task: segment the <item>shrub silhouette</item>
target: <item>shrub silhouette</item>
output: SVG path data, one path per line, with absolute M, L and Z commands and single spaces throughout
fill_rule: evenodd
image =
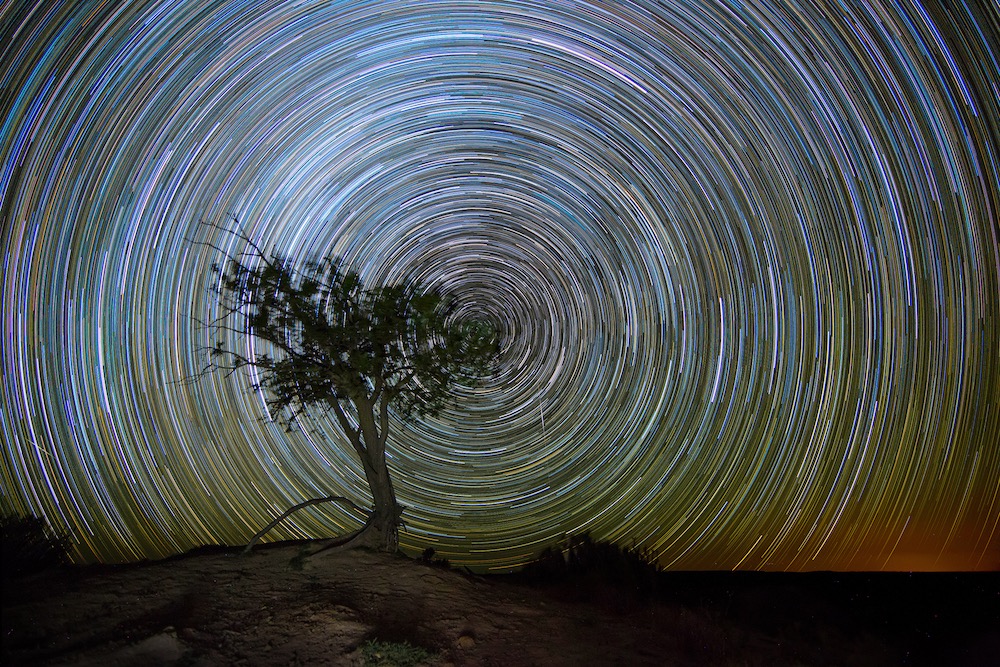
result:
M 661 568 L 645 550 L 624 548 L 607 541 L 595 541 L 587 533 L 577 536 L 571 536 L 560 546 L 545 548 L 536 560 L 525 566 L 522 573 L 528 581 L 537 585 L 575 586 L 585 592 L 604 587 L 613 587 L 630 593 L 641 599 L 653 598 L 659 591 Z
M 68 564 L 69 539 L 50 530 L 43 519 L 33 516 L 19 516 L 5 513 L 0 521 L 0 561 L 4 580 L 14 577 Z
M 433 547 L 427 547 L 419 558 L 422 563 L 445 569 L 451 569 L 450 561 L 446 558 L 442 558 L 436 557 L 436 553 Z

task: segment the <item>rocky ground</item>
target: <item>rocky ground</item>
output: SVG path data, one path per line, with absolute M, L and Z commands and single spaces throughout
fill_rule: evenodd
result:
M 908 587 L 904 578 L 867 580 L 858 575 L 767 575 L 697 574 L 664 575 L 666 591 L 655 601 L 638 601 L 631 592 L 592 583 L 538 588 L 510 578 L 477 576 L 405 558 L 352 550 L 302 565 L 299 545 L 272 545 L 242 557 L 237 550 L 215 550 L 133 566 L 72 568 L 34 575 L 4 584 L 2 664 L 112 667 L 128 665 L 379 665 L 368 641 L 378 641 L 377 647 L 417 646 L 428 651 L 424 666 L 637 665 L 990 665 L 1000 656 L 1000 592 L 994 575 L 960 575 L 954 581 L 936 577 Z

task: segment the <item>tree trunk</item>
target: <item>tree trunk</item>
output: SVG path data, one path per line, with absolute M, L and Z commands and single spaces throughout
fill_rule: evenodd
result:
M 399 541 L 398 530 L 402 508 L 397 502 L 385 458 L 385 444 L 388 427 L 387 401 L 384 395 L 380 401 L 362 395 L 352 397 L 358 416 L 358 428 L 354 428 L 335 399 L 329 401 L 341 427 L 350 440 L 362 464 L 373 499 L 373 508 L 364 526 L 353 534 L 327 541 L 313 555 L 332 550 L 366 547 L 392 553 L 397 552 Z M 376 421 L 376 409 L 379 415 Z
M 379 429 L 376 423 L 373 403 L 359 400 L 355 402 L 358 410 L 360 431 L 366 447 L 361 458 L 367 480 L 373 496 L 373 511 L 370 523 L 359 537 L 364 543 L 378 550 L 394 553 L 398 550 L 399 539 L 398 534 L 399 518 L 403 509 L 397 503 L 385 457 L 385 419 L 383 414 L 381 421 L 384 428 Z
M 398 528 L 401 509 L 397 503 L 383 454 L 379 463 L 381 470 L 374 479 L 369 479 L 374 499 L 374 511 L 371 523 L 371 529 L 375 532 L 376 539 L 372 545 L 378 550 L 393 553 L 398 550 L 399 541 Z

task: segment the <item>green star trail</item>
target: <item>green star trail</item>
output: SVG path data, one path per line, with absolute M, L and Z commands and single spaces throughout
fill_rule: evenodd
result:
M 121 2 L 14 0 L 0 5 L 0 296 L 2 509 L 41 517 L 71 536 L 77 562 L 117 562 L 159 558 L 205 544 L 240 544 L 295 502 L 336 493 L 370 505 L 364 474 L 331 415 L 314 411 L 288 431 L 272 419 L 250 373 L 200 375 L 211 340 L 203 323 L 217 315 L 211 266 L 252 243 L 303 262 L 334 253 L 372 285 L 415 279 L 456 297 L 463 312 L 497 322 L 503 339 L 495 373 L 481 387 L 459 387 L 449 408 L 435 418 L 393 420 L 387 455 L 406 523 L 400 542 L 410 552 L 431 546 L 454 563 L 501 570 L 517 566 L 569 533 L 643 547 L 670 569 L 972 570 L 1000 568 L 1000 18 L 996 3 L 788 0 L 622 2 L 573 0 L 372 2 L 151 0 Z M 364 517 L 326 504 L 297 514 L 270 538 L 328 537 L 358 528 Z M 252 357 L 256 342 L 234 335 L 226 344 Z

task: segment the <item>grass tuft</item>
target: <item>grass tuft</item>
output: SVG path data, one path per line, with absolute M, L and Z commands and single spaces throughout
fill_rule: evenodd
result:
M 289 565 L 293 570 L 302 571 L 305 563 L 310 551 L 310 546 L 307 544 L 300 547 L 298 554 L 289 560 Z
M 361 648 L 364 667 L 415 667 L 428 660 L 432 656 L 429 652 L 422 648 L 414 646 L 406 642 L 386 642 L 371 640 L 365 643 Z

